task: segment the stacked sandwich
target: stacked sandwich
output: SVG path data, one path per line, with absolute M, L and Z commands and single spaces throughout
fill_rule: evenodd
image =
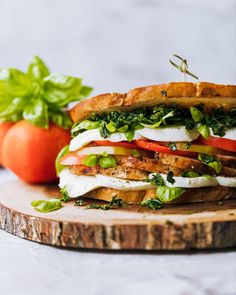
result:
M 67 192 L 69 198 L 85 197 L 109 201 L 116 197 L 120 198 L 129 203 L 144 203 L 148 200 L 157 200 L 162 203 L 215 201 L 236 197 L 236 86 L 230 85 L 219 85 L 205 82 L 197 83 L 176 82 L 133 89 L 126 94 L 112 93 L 100 95 L 78 103 L 70 112 L 71 117 L 74 122 L 69 150 L 60 159 L 60 188 Z

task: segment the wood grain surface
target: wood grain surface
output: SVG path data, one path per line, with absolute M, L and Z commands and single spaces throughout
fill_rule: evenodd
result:
M 64 203 L 62 209 L 45 214 L 35 211 L 31 206 L 32 200 L 58 196 L 58 192 L 51 186 L 31 186 L 17 180 L 1 185 L 0 192 L 0 227 L 10 233 L 26 239 L 55 246 L 65 247 L 95 249 L 126 250 L 173 250 L 196 249 L 216 249 L 236 246 L 236 200 L 229 200 L 219 204 L 215 202 L 191 204 L 173 205 L 157 211 L 153 211 L 139 206 L 129 206 L 119 209 L 105 211 L 93 209 L 88 210 L 84 207 L 75 207 L 74 202 Z

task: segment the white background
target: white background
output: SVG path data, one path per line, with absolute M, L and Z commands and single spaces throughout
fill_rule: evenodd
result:
M 182 79 L 180 73 L 169 65 L 168 58 L 173 53 L 178 53 L 188 59 L 190 68 L 202 80 L 235 84 L 236 72 L 236 0 L 230 0 L 172 0 L 55 0 L 0 0 L 0 67 L 16 67 L 25 69 L 34 55 L 40 55 L 54 71 L 83 77 L 87 84 L 94 86 L 94 94 L 102 92 L 125 91 L 133 87 Z M 120 254 L 63 250 L 28 242 L 0 231 L 0 295 L 52 295 L 56 294 L 109 295 L 155 294 L 166 295 L 172 294 L 191 295 L 205 294 L 214 295 L 236 295 L 236 251 L 171 254 L 167 253 L 145 254 Z M 0 181 L 4 183 L 10 175 L 1 170 Z

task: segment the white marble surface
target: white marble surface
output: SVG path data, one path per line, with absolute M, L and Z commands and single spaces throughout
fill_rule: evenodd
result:
M 165 252 L 152 253 L 108 252 L 60 249 L 24 240 L 0 230 L 0 294 L 9 295 L 48 295 L 69 294 L 102 295 L 137 295 L 146 294 L 175 295 L 236 295 L 236 251 L 232 250 L 200 252 L 181 252 L 177 253 Z M 0 184 L 15 176 L 1 169 L 0 174 Z

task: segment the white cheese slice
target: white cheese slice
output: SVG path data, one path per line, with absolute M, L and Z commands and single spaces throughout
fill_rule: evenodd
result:
M 231 177 L 217 176 L 216 178 L 219 185 L 223 186 L 232 187 L 236 187 L 236 177 Z
M 236 140 L 236 128 L 233 128 L 226 130 L 225 135 L 223 137 L 217 136 L 219 135 L 214 135 L 214 134 L 211 128 L 210 129 L 210 135 L 214 137 L 223 138 L 232 140 Z
M 99 129 L 91 129 L 93 130 L 88 130 L 84 132 L 79 134 L 71 140 L 69 148 L 71 152 L 79 149 L 93 141 L 103 141 L 107 140 L 112 142 L 116 142 L 127 141 L 127 139 L 125 133 L 114 133 L 109 136 L 110 137 L 104 138 L 102 137 L 100 133 Z M 142 137 L 142 136 L 137 133 L 135 133 L 134 138 L 134 140 L 143 138 Z
M 180 142 L 178 141 L 190 142 L 194 140 L 199 136 L 199 132 L 196 129 L 188 130 L 183 126 L 177 126 L 173 127 L 169 127 L 153 129 L 149 128 L 145 128 L 137 130 L 136 133 L 137 133 L 148 139 L 156 141 L 173 142 Z
M 198 188 L 203 187 L 214 186 L 218 185 L 217 181 L 215 177 L 205 176 L 201 176 L 192 178 L 177 176 L 173 176 L 173 179 L 176 181 L 172 184 L 167 181 L 167 175 L 165 174 L 160 174 L 162 177 L 164 181 L 165 186 L 169 187 L 173 187 L 192 188 Z M 149 178 L 152 178 L 153 175 L 155 175 L 155 173 L 151 173 L 150 175 L 149 173 Z
M 121 190 L 139 190 L 152 189 L 156 187 L 149 183 L 144 181 L 140 181 L 126 180 L 104 175 L 89 176 L 79 175 L 72 174 L 69 169 L 63 169 L 59 175 L 60 179 L 59 186 L 62 190 L 65 186 L 66 187 L 69 197 L 74 198 L 81 196 L 88 192 L 101 187 L 106 187 Z

